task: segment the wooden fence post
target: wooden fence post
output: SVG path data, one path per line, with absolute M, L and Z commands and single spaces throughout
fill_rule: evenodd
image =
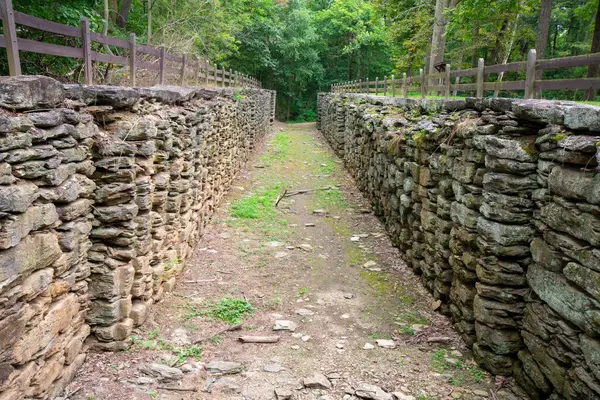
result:
M 455 85 L 459 85 L 460 83 L 460 78 L 458 75 L 455 79 Z M 455 89 L 453 91 L 453 96 L 456 97 L 457 95 L 458 90 L 457 90 L 455 86 Z M 460 71 L 460 67 L 456 70 L 459 71 Z
M 222 81 L 222 85 L 220 86 L 225 87 L 225 69 L 223 65 L 221 69 Z
M 84 81 L 86 85 L 93 85 L 93 75 L 91 59 L 91 44 L 90 37 L 89 22 L 87 18 L 83 17 L 81 20 L 82 26 L 82 37 L 83 49 L 84 71 Z
M 536 62 L 536 58 L 537 54 L 535 49 L 530 49 L 528 54 L 526 68 L 525 91 L 525 99 L 532 99 L 534 96 L 535 83 L 535 79 L 536 67 L 535 69 Z
M 130 82 L 132 87 L 136 87 L 136 50 L 136 37 L 135 33 L 131 33 L 130 36 L 130 53 L 129 57 L 130 67 Z
M 395 97 L 395 77 L 393 73 L 391 76 L 391 83 L 392 97 Z
M 218 67 L 216 62 L 214 65 L 214 83 L 215 87 L 218 87 Z
M 229 87 L 233 87 L 234 85 L 234 77 L 232 69 L 230 67 L 229 72 Z
M 181 70 L 180 75 L 180 86 L 184 86 L 185 82 L 185 71 L 187 59 L 187 53 L 185 53 L 183 54 Z
M 161 45 L 160 52 L 159 75 L 159 84 L 162 85 L 164 84 L 165 66 L 165 47 Z
M 376 77 L 375 84 L 375 94 L 377 97 L 378 93 L 378 86 L 379 80 L 378 82 L 378 77 Z
M 478 62 L 477 73 L 477 88 L 476 97 L 481 98 L 483 97 L 484 93 L 484 69 L 485 65 L 484 60 L 483 58 L 479 58 Z
M 387 83 L 387 76 L 384 76 L 384 97 L 388 96 L 387 95 L 387 88 L 388 90 Z
M 209 83 L 209 76 L 210 64 L 208 59 L 205 59 L 204 71 L 205 75 L 205 85 L 208 85 Z
M 402 92 L 402 97 L 403 95 L 404 99 L 407 99 L 408 95 L 407 80 L 407 74 L 403 72 Z
M 12 0 L 0 0 L 0 4 L 3 24 L 3 31 L 8 62 L 9 76 L 17 76 L 21 75 L 21 69 L 18 45 Z
M 424 71 L 421 67 L 420 71 L 420 75 L 421 97 L 423 99 L 425 99 L 427 92 L 427 90 L 425 82 L 425 76 Z
M 445 99 L 448 100 L 450 99 L 451 78 L 450 76 L 451 64 L 447 63 L 445 69 Z

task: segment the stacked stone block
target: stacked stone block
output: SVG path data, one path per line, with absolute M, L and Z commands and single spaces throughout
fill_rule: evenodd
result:
M 13 82 L 0 83 L 4 91 L 0 99 L 1 112 L 0 119 L 0 346 L 0 399 L 44 397 L 55 394 L 68 383 L 85 359 L 85 354 L 81 354 L 83 343 L 90 332 L 84 318 L 90 302 L 88 291 L 89 266 L 86 255 L 91 245 L 89 238 L 93 218 L 91 214 L 95 185 L 91 178 L 95 168 L 90 160 L 94 134 L 98 131 L 89 114 L 62 108 L 63 87 L 51 78 L 25 79 L 19 86 Z M 18 95 L 28 91 L 33 95 Z
M 503 99 L 469 99 L 457 101 L 418 101 L 357 95 L 319 94 L 319 128 L 340 156 L 386 226 L 392 240 L 414 272 L 422 274 L 424 284 L 441 303 L 440 311 L 449 313 L 466 343 L 472 346 L 476 360 L 494 374 L 513 375 L 517 384 L 497 394 L 501 399 L 600 399 L 600 209 L 600 175 L 598 166 L 600 142 L 600 109 L 568 102 L 530 101 Z M 340 108 L 344 111 L 344 119 L 337 118 Z M 338 151 L 342 141 L 344 152 Z
M 85 360 L 85 351 L 89 345 L 106 350 L 122 349 L 129 345 L 127 339 L 134 327 L 144 323 L 152 304 L 174 287 L 176 277 L 198 241 L 211 214 L 249 154 L 252 147 L 270 128 L 272 92 L 252 89 L 240 91 L 237 97 L 233 89 L 211 90 L 164 87 L 144 89 L 66 85 L 45 77 L 0 78 L 0 399 L 48 398 L 58 395 Z

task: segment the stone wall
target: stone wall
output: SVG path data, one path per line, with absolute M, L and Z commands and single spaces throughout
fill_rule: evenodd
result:
M 600 139 L 600 108 L 565 102 L 482 99 L 425 102 L 351 94 L 320 94 L 318 100 L 318 126 L 372 203 L 375 211 L 383 220 L 392 239 L 413 271 L 421 275 L 424 286 L 441 302 L 440 311 L 452 317 L 458 331 L 472 349 L 479 364 L 496 375 L 513 375 L 516 382 L 510 390 L 502 390 L 497 397 L 507 399 L 600 399 L 600 174 L 598 170 Z
M 0 78 L 0 399 L 47 398 L 58 394 L 85 360 L 85 350 L 89 345 L 103 349 L 123 349 L 133 328 L 143 323 L 152 304 L 173 288 L 177 274 L 199 239 L 208 219 L 256 143 L 271 127 L 273 91 L 252 89 L 200 89 L 161 87 L 141 89 L 95 86 L 64 86 L 47 77 L 30 76 L 17 78 Z

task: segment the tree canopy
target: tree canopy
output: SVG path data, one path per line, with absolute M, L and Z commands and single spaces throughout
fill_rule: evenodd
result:
M 403 74 L 414 75 L 423 67 L 427 72 L 436 61 L 450 62 L 454 67 L 471 68 L 481 56 L 488 65 L 525 60 L 530 48 L 543 48 L 546 58 L 578 55 L 600 50 L 600 34 L 598 26 L 599 0 L 51 0 L 47 2 L 13 0 L 15 9 L 38 17 L 71 25 L 78 25 L 81 17 L 88 17 L 93 30 L 124 38 L 135 31 L 139 42 L 165 45 L 168 51 L 206 57 L 224 66 L 256 77 L 267 87 L 278 91 L 277 115 L 279 119 L 302 121 L 315 119 L 316 92 L 329 90 L 330 85 L 344 81 Z M 41 73 L 68 79 L 77 69 L 78 61 L 34 54 L 23 55 L 25 73 Z M 580 67 L 566 70 L 551 70 L 544 73 L 554 78 L 597 77 L 597 68 Z M 70 39 L 51 37 L 33 29 L 23 29 L 18 34 L 23 37 L 60 43 Z M 551 94 L 562 98 L 594 100 L 596 93 L 564 92 Z

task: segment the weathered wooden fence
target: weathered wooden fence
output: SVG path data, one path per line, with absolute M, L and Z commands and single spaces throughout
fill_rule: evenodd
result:
M 451 95 L 456 96 L 458 91 L 474 93 L 476 97 L 483 97 L 485 91 L 494 91 L 494 97 L 498 96 L 499 92 L 505 90 L 515 90 L 524 91 L 524 98 L 529 99 L 534 98 L 534 94 L 543 90 L 553 90 L 600 89 L 600 78 L 588 78 L 545 80 L 536 79 L 536 74 L 543 70 L 585 66 L 600 64 L 600 53 L 594 53 L 585 55 L 550 59 L 536 59 L 536 50 L 530 49 L 527 61 L 486 66 L 483 57 L 479 59 L 477 68 L 451 71 L 451 64 L 445 64 L 440 73 L 425 74 L 421 68 L 419 76 L 409 77 L 404 72 L 401 80 L 396 80 L 393 74 L 389 80 L 387 76 L 380 80 L 358 80 L 332 85 L 331 91 L 342 93 L 346 92 L 367 93 L 407 97 L 410 92 L 420 92 L 421 98 L 425 98 L 428 94 L 439 93 L 449 99 Z M 525 80 L 507 81 L 487 82 L 487 77 L 494 72 L 500 77 L 507 72 L 518 72 L 525 71 Z M 473 83 L 460 83 L 462 77 L 473 77 Z
M 83 60 L 84 84 L 93 84 L 92 62 L 100 62 L 129 67 L 129 84 L 136 87 L 136 70 L 141 69 L 158 71 L 158 84 L 165 84 L 165 73 L 178 74 L 178 85 L 191 84 L 200 85 L 261 87 L 261 83 L 254 78 L 216 66 L 207 59 L 190 59 L 186 54 L 179 56 L 167 53 L 164 46 L 159 48 L 137 44 L 135 34 L 131 33 L 129 41 L 90 31 L 88 19 L 82 18 L 80 27 L 69 26 L 13 11 L 12 0 L 0 0 L 0 11 L 2 15 L 3 33 L 0 37 L 0 47 L 6 48 L 10 76 L 21 75 L 20 51 L 73 58 Z M 83 47 L 73 47 L 25 39 L 17 36 L 17 24 L 55 34 L 80 39 Z M 127 50 L 127 56 L 108 54 L 92 50 L 92 42 Z M 140 59 L 139 54 L 149 55 L 153 62 Z

